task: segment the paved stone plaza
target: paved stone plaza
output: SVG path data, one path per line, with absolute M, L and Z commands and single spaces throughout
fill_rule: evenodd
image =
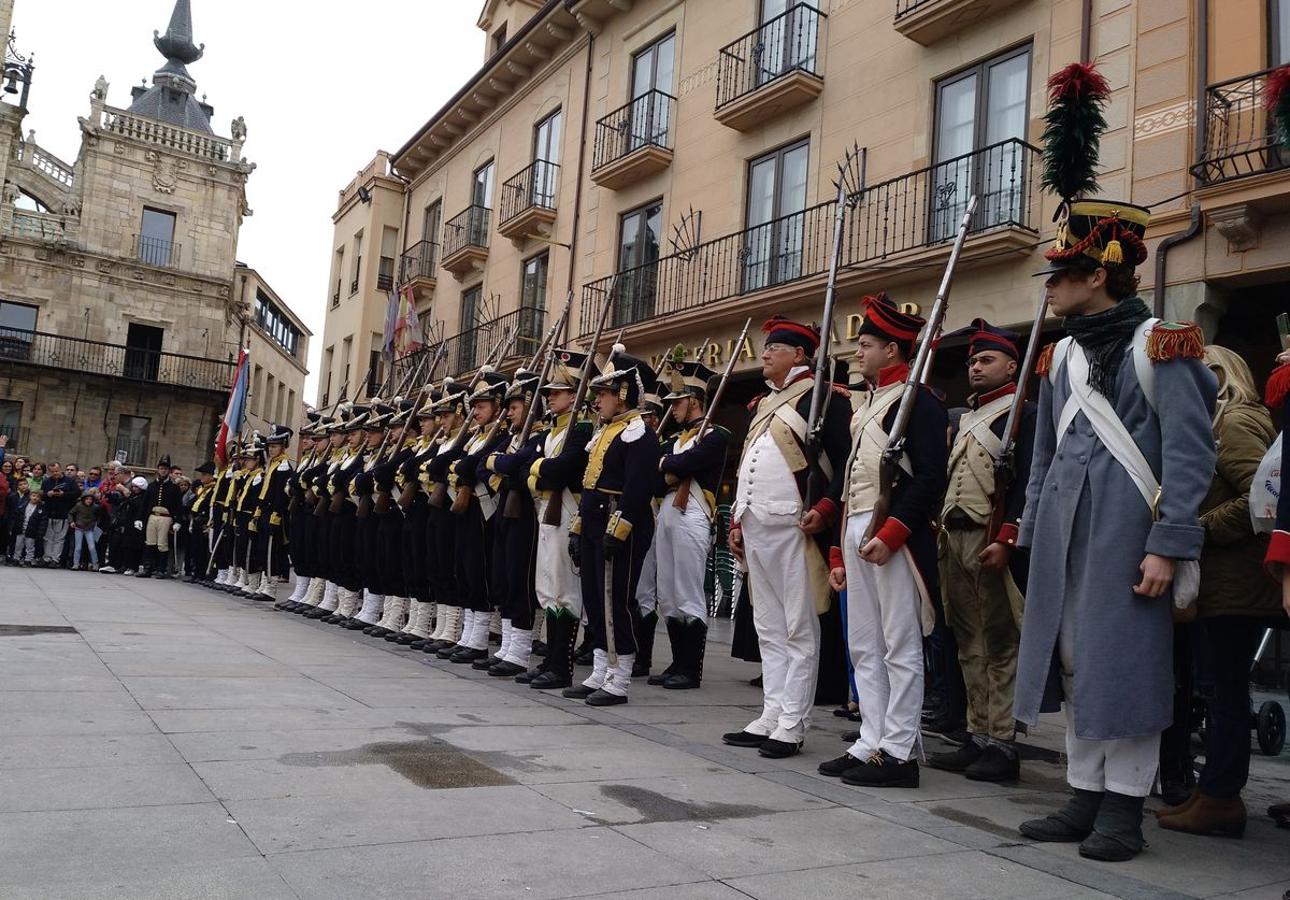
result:
M 1251 821 L 1245 840 L 1202 839 L 1146 828 L 1150 849 L 1130 864 L 1098 865 L 1080 859 L 1072 846 L 1034 846 L 1020 839 L 1014 826 L 1061 803 L 1060 727 L 1049 724 L 1028 739 L 1034 750 L 1018 786 L 983 785 L 924 768 L 920 791 L 864 792 L 815 775 L 816 764 L 841 752 L 844 723 L 822 708 L 802 756 L 779 763 L 721 745 L 719 735 L 747 723 L 761 700 L 747 682 L 757 667 L 731 660 L 716 627 L 701 692 L 671 692 L 638 684 L 629 706 L 598 710 L 312 621 L 180 583 L 99 575 L 0 569 L 0 898 L 251 898 L 499 897 L 764 898 L 856 898 L 1281 897 L 1290 886 L 1290 836 L 1261 815 L 1269 800 L 1290 798 L 1290 753 L 1274 760 L 1257 756 L 1250 791 Z

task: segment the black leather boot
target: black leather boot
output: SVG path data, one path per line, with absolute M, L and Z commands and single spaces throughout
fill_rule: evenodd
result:
M 549 611 L 547 615 L 547 632 L 548 654 L 544 663 L 545 670 L 529 681 L 530 688 L 540 690 L 561 689 L 571 687 L 574 664 L 574 649 L 579 623 L 578 619 L 566 611 L 562 610 L 557 612 Z
M 636 637 L 637 651 L 633 664 L 632 673 L 632 678 L 643 678 L 649 675 L 652 664 L 652 653 L 655 640 L 658 617 L 657 611 L 652 611 L 647 614 L 641 614 L 638 608 L 632 611 L 634 633 Z
M 1081 842 L 1091 834 L 1105 795 L 1101 792 L 1074 789 L 1074 793 L 1063 808 L 1044 818 L 1031 820 L 1022 823 L 1019 828 L 1022 835 L 1033 840 L 1044 842 Z
M 675 674 L 664 682 L 664 688 L 674 690 L 700 688 L 708 627 L 706 623 L 696 618 L 685 622 L 682 628 L 683 663 Z
M 647 684 L 659 686 L 664 685 L 669 678 L 678 673 L 679 667 L 684 655 L 684 643 L 682 623 L 678 618 L 670 616 L 665 619 L 671 649 L 672 661 L 662 672 L 651 676 L 647 680 Z

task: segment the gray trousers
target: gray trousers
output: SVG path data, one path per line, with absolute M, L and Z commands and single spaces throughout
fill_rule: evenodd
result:
M 44 559 L 57 565 L 61 560 L 68 530 L 68 521 L 64 519 L 56 519 L 50 518 L 48 522 L 44 542 Z

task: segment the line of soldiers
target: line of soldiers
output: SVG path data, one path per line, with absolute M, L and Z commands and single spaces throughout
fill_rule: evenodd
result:
M 704 583 L 729 432 L 713 424 L 699 433 L 714 372 L 699 362 L 668 360 L 658 372 L 615 343 L 601 371 L 589 380 L 591 416 L 578 415 L 576 395 L 589 355 L 572 349 L 554 349 L 546 380 L 524 368 L 509 377 L 485 365 L 471 385 L 450 379 L 428 386 L 416 398 L 343 405 L 335 417 L 311 412 L 300 436 L 300 462 L 294 467 L 286 456 L 292 433 L 282 427 L 237 449 L 236 460 L 199 486 L 189 538 L 207 585 L 405 646 L 595 705 L 625 704 L 633 677 L 670 689 L 698 689 L 702 680 L 708 613 Z M 650 673 L 658 617 L 664 618 L 673 656 L 667 670 Z M 581 623 L 592 647 L 591 674 L 575 684 L 575 647 Z M 297 576 L 290 597 L 276 600 L 289 565 Z M 524 429 L 533 403 L 541 404 L 536 428 Z M 490 634 L 500 633 L 500 648 L 490 654 Z

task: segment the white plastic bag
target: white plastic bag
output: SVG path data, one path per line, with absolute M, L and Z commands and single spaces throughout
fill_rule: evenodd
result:
M 1282 435 L 1278 434 L 1257 468 L 1251 486 L 1249 498 L 1249 508 L 1252 525 L 1255 533 L 1271 533 L 1275 527 L 1276 513 L 1281 486 Z

